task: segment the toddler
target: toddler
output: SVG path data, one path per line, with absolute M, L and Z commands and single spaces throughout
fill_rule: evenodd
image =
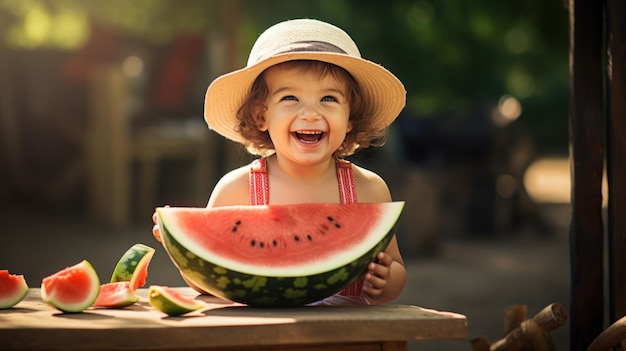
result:
M 381 66 L 362 58 L 355 43 L 344 31 L 328 23 L 311 19 L 297 19 L 278 23 L 261 34 L 252 48 L 246 67 L 219 77 L 208 88 L 205 101 L 205 118 L 209 128 L 229 139 L 244 145 L 249 152 L 260 157 L 248 165 L 231 171 L 219 180 L 208 201 L 208 207 L 243 205 L 314 203 L 390 202 L 391 198 L 389 188 L 380 176 L 343 159 L 361 148 L 382 145 L 386 130 L 405 105 L 405 92 L 403 84 L 390 72 Z M 340 293 L 340 297 L 372 304 L 382 304 L 394 300 L 404 288 L 406 273 L 395 235 L 388 247 L 378 254 L 376 262 L 371 262 L 364 277 Z M 157 240 L 161 240 L 155 216 L 153 232 Z

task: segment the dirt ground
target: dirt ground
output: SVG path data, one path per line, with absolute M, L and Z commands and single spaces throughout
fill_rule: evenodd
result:
M 439 253 L 428 257 L 406 257 L 408 277 L 406 288 L 395 303 L 412 305 L 464 314 L 468 319 L 468 339 L 455 341 L 414 341 L 409 344 L 411 350 L 471 350 L 470 340 L 478 336 L 487 336 L 492 342 L 502 337 L 505 307 L 516 304 L 527 304 L 528 315 L 532 316 L 551 303 L 561 303 L 569 313 L 569 259 L 567 235 L 568 206 L 550 208 L 547 213 L 555 229 L 553 234 L 547 237 L 527 233 L 511 237 L 478 240 L 442 238 Z M 2 242 L 0 246 L 0 269 L 8 269 L 13 273 L 24 274 L 30 286 L 37 287 L 42 278 L 83 259 L 89 260 L 96 269 L 103 281 L 108 281 L 113 268 L 122 254 L 135 243 L 142 243 L 158 248 L 149 268 L 148 284 L 179 285 L 184 284 L 162 247 L 153 239 L 149 219 L 144 223 L 121 229 L 99 226 L 67 217 L 28 213 L 10 213 L 4 212 Z M 568 338 L 569 323 L 551 334 L 557 350 L 569 350 Z

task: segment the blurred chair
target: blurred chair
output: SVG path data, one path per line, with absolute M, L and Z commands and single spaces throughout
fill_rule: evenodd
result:
M 130 104 L 131 94 L 129 81 L 118 65 L 99 65 L 94 69 L 89 92 L 89 122 L 87 135 L 86 152 L 88 171 L 88 200 L 90 217 L 99 222 L 116 225 L 124 225 L 130 223 L 135 214 L 146 215 L 149 220 L 157 200 L 160 162 L 167 159 L 189 159 L 195 163 L 193 179 L 196 194 L 206 200 L 210 191 L 210 184 L 212 180 L 211 163 L 214 158 L 212 140 L 201 117 L 195 122 L 186 123 L 156 124 L 134 130 L 131 121 Z M 133 189 L 133 179 L 137 179 L 138 189 Z

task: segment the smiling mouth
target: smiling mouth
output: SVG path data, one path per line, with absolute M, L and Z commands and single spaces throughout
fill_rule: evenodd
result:
M 300 141 L 304 143 L 315 143 L 320 141 L 324 135 L 324 132 L 318 131 L 300 131 L 296 132 L 293 132 L 294 136 Z

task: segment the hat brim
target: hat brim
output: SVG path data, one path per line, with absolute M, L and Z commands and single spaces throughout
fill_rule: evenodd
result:
M 334 64 L 347 70 L 355 79 L 365 99 L 373 106 L 373 112 L 371 118 L 372 126 L 382 129 L 388 127 L 399 114 L 406 103 L 406 92 L 404 86 L 397 77 L 383 67 L 373 62 L 360 58 L 340 53 L 318 52 L 293 52 L 273 56 L 252 66 L 237 70 L 219 77 L 211 83 L 207 90 L 205 98 L 204 116 L 209 128 L 227 138 L 239 143 L 245 144 L 245 140 L 236 130 L 238 123 L 236 114 L 250 90 L 254 81 L 265 69 L 282 62 L 297 60 L 316 60 Z

